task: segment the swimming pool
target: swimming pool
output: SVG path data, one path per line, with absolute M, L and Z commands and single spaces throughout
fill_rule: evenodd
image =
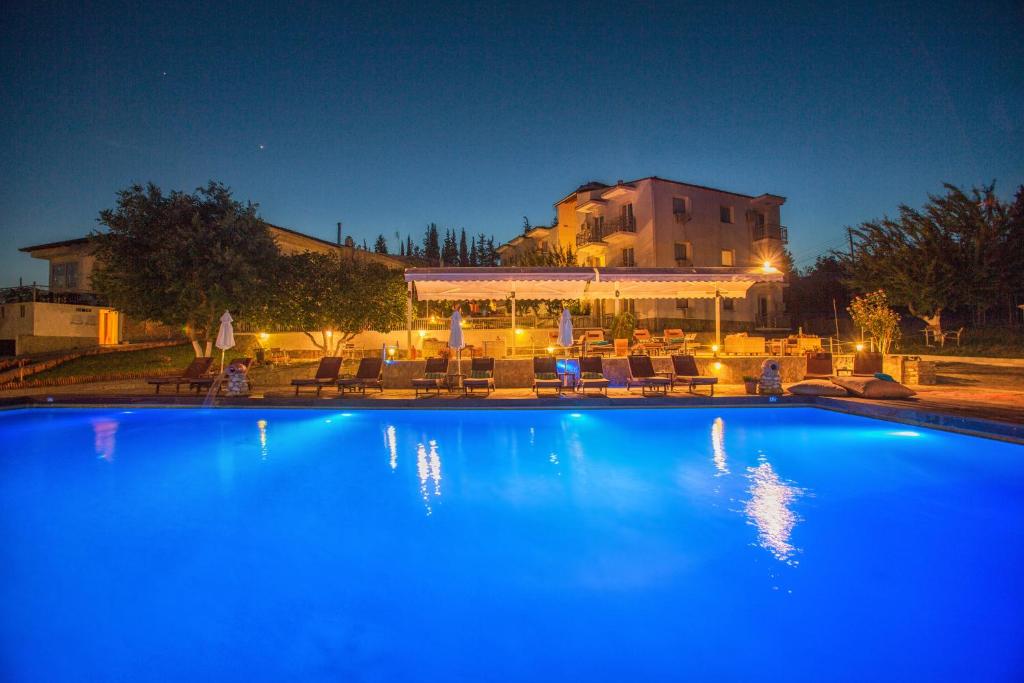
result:
M 808 408 L 732 409 L 350 411 L 141 409 L 33 409 L 0 413 L 0 662 L 4 680 L 411 680 L 1020 680 L 1024 671 L 1024 447 Z

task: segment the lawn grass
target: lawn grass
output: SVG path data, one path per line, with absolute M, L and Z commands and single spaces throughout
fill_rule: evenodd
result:
M 31 376 L 32 381 L 42 381 L 78 377 L 108 376 L 126 373 L 152 373 L 156 374 L 172 370 L 184 370 L 195 357 L 191 344 L 180 345 L 132 351 L 121 351 L 81 357 Z

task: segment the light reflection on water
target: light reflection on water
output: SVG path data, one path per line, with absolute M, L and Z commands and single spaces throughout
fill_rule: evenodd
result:
M 743 507 L 749 523 L 757 528 L 759 545 L 770 552 L 778 560 L 795 565 L 796 561 L 790 558 L 799 551 L 790 541 L 793 530 L 800 518 L 790 507 L 797 499 L 805 494 L 805 490 L 781 479 L 765 457 L 761 455 L 757 466 L 747 467 L 747 477 L 751 485 L 747 490 L 751 497 Z
M 713 459 L 717 472 L 715 476 L 721 476 L 730 474 L 727 462 L 727 455 L 725 447 L 725 425 L 724 420 L 720 417 L 716 417 L 712 423 L 711 436 L 711 440 L 713 452 Z
M 260 455 L 262 460 L 266 460 L 268 456 L 268 449 L 267 430 L 268 422 L 262 419 L 257 421 L 257 426 L 259 435 Z
M 390 468 L 394 471 L 398 466 L 396 429 L 394 425 L 387 425 L 385 432 L 385 440 L 386 446 L 389 452 L 389 462 Z
M 441 497 L 441 461 L 436 440 L 429 440 L 429 452 L 422 442 L 417 445 L 417 471 L 419 479 L 421 496 L 428 516 L 432 515 L 433 511 L 430 501 L 432 497 Z M 431 481 L 433 485 L 432 492 L 428 485 Z
M 116 435 L 119 425 L 118 420 L 108 419 L 97 419 L 92 421 L 92 425 L 94 434 L 94 447 L 96 455 L 100 458 L 113 463 L 116 447 Z

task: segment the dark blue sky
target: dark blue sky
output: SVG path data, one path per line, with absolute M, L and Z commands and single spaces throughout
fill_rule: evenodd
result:
M 920 8 L 889 3 L 799 7 L 791 3 L 707 4 L 585 3 L 570 10 L 555 3 L 446 5 L 362 3 L 346 9 L 311 3 L 256 7 L 258 3 L 179 5 L 160 3 L 6 3 L 0 18 L 0 137 L 4 156 L 0 174 L 0 286 L 47 277 L 41 264 L 16 251 L 15 247 L 82 235 L 124 185 L 152 180 L 164 188 L 191 189 L 213 178 L 229 184 L 239 198 L 258 202 L 266 220 L 332 239 L 337 219 L 358 239 L 412 232 L 417 239 L 428 221 L 507 239 L 518 233 L 524 213 L 536 224 L 551 220 L 553 202 L 586 180 L 660 176 L 754 194 L 772 192 L 789 197 L 783 212 L 798 263 L 843 242 L 843 226 L 890 212 L 902 201 L 919 204 L 944 181 L 970 185 L 996 179 L 1005 197 L 1024 179 L 1024 4 L 1012 3 L 926 3 Z

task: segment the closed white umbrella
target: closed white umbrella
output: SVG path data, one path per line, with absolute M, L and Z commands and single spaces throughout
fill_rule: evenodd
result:
M 459 351 L 466 346 L 463 333 L 462 324 L 462 318 L 459 311 L 455 310 L 452 314 L 450 319 L 449 348 Z
M 570 313 L 567 308 L 563 308 L 560 318 L 559 323 L 558 345 L 567 348 L 571 347 L 574 341 L 573 334 L 573 327 Z
M 221 366 L 221 372 L 223 372 L 225 350 L 235 347 L 235 341 L 232 324 L 233 320 L 228 311 L 225 311 L 220 320 L 220 325 L 215 343 L 215 346 L 222 351 Z

